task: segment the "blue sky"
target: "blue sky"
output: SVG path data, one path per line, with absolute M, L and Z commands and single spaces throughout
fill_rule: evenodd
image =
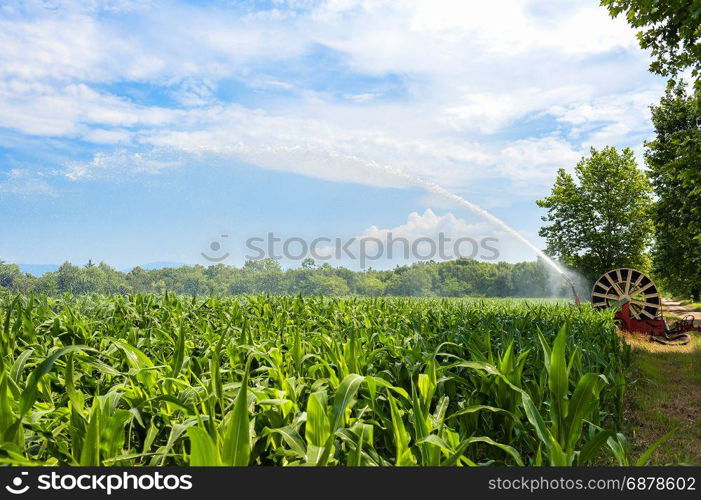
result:
M 387 233 L 414 238 L 443 231 L 456 236 L 497 236 L 503 260 L 533 260 L 533 253 L 475 215 L 386 174 L 384 166 L 438 184 L 492 211 L 541 246 L 537 233 L 542 213 L 533 201 L 547 193 L 558 168 L 571 169 L 590 146 L 632 147 L 641 156 L 643 141 L 652 136 L 648 107 L 659 99 L 665 82 L 647 72 L 648 58 L 623 20 L 611 20 L 595 0 L 478 2 L 459 0 L 393 1 L 332 0 L 328 1 L 52 1 L 2 2 L 0 16 L 0 259 L 19 263 L 106 262 L 120 268 L 156 261 L 207 263 L 200 255 L 219 239 L 231 265 L 244 262 L 244 239 L 271 231 L 284 237 L 352 237 Z

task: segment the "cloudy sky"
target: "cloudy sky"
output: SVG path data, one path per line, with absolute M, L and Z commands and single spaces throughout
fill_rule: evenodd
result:
M 647 72 L 648 58 L 623 20 L 611 20 L 596 0 L 499 0 L 490 2 L 457 0 L 128 1 L 7 1 L 0 6 L 0 259 L 20 263 L 105 261 L 120 268 L 154 261 L 199 262 L 214 240 L 232 256 L 225 262 L 240 265 L 246 253 L 243 240 L 273 232 L 281 237 L 348 237 L 389 232 L 416 237 L 443 231 L 459 236 L 497 236 L 504 260 L 533 260 L 532 252 L 469 211 L 390 174 L 397 171 L 437 184 L 488 209 L 543 247 L 537 235 L 542 212 L 533 201 L 547 193 L 558 167 L 571 168 L 591 146 L 641 147 L 651 134 L 648 106 L 658 100 L 665 82 Z

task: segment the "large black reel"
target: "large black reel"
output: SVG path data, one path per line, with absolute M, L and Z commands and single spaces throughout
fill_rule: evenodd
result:
M 660 315 L 661 302 L 658 290 L 652 279 L 638 270 L 627 268 L 621 268 L 612 270 L 602 275 L 593 286 L 591 299 L 593 307 L 600 309 L 612 307 L 619 307 L 625 303 L 629 303 L 632 316 L 637 319 L 654 319 Z

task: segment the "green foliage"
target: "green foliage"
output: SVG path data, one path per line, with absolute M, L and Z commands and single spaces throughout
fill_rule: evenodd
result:
M 653 238 L 653 227 L 650 217 L 652 203 L 649 182 L 644 172 L 638 169 L 632 150 L 626 148 L 620 154 L 614 147 L 607 147 L 600 151 L 592 148 L 589 156 L 582 159 L 575 168 L 576 180 L 563 169 L 559 170 L 551 195 L 537 202 L 538 206 L 548 209 L 548 213 L 542 220 L 551 223 L 541 228 L 539 234 L 547 240 L 547 252 L 557 257 L 566 264 L 581 271 L 589 280 L 595 280 L 606 271 L 618 267 L 630 267 L 646 270 L 647 264 L 646 250 Z
M 146 271 L 138 266 L 127 273 L 118 272 L 104 263 L 83 267 L 65 263 L 55 272 L 46 273 L 40 278 L 21 273 L 17 265 L 0 262 L 0 294 L 6 291 L 12 292 L 79 295 L 93 293 L 119 294 L 126 293 L 162 293 L 166 291 L 195 296 L 254 294 L 292 294 L 338 296 L 358 295 L 371 296 L 431 296 L 454 297 L 474 296 L 481 297 L 541 297 L 570 294 L 566 284 L 558 278 L 554 285 L 548 268 L 538 262 L 524 262 L 513 264 L 502 262 L 496 264 L 465 259 L 440 262 L 419 262 L 409 266 L 397 266 L 394 270 L 382 271 L 370 270 L 357 272 L 341 267 L 335 268 L 326 263 L 320 266 L 312 265 L 310 260 L 300 268 L 283 270 L 273 258 L 259 261 L 249 261 L 241 268 L 219 264 L 207 267 L 197 265 Z
M 637 35 L 640 45 L 643 49 L 650 49 L 654 59 L 650 66 L 652 72 L 665 76 L 675 76 L 690 67 L 693 77 L 698 77 L 701 71 L 701 4 L 696 0 L 601 0 L 601 5 L 606 6 L 613 18 L 623 13 L 632 28 L 640 28 Z
M 653 252 L 655 273 L 661 277 L 665 288 L 676 294 L 698 300 L 701 292 L 701 89 L 697 89 L 692 95 L 687 95 L 685 84 L 681 83 L 668 88 L 659 105 L 652 107 L 652 120 L 655 127 L 656 139 L 647 143 L 645 156 L 654 190 L 658 198 L 653 214 L 656 230 L 656 239 Z
M 434 287 L 435 274 L 430 265 L 423 264 L 419 264 L 404 269 L 394 274 L 388 283 L 388 290 L 393 295 L 423 297 L 432 295 L 432 291 Z
M 615 436 L 622 414 L 620 381 L 627 355 L 616 333 L 610 313 L 559 305 L 509 300 L 282 297 L 193 298 L 168 294 L 60 297 L 0 296 L 0 464 L 130 465 L 498 465 L 582 464 L 591 462 L 607 446 L 627 461 L 627 455 Z
M 568 364 L 566 355 L 567 339 L 567 327 L 563 326 L 550 349 L 541 336 L 541 342 L 547 362 L 546 366 L 548 385 L 550 424 L 546 424 L 538 409 L 525 391 L 521 395 L 529 421 L 533 426 L 546 451 L 550 464 L 556 466 L 583 465 L 590 461 L 604 444 L 604 440 L 601 434 L 608 436 L 610 432 L 591 426 L 588 444 L 580 450 L 576 449 L 583 432 L 585 422 L 592 422 L 598 420 L 599 395 L 608 382 L 605 376 L 592 372 L 583 374 L 577 381 L 572 380 L 571 373 L 573 362 L 579 354 L 578 350 L 574 351 Z M 574 390 L 570 393 L 570 385 L 574 385 Z
M 0 260 L 0 294 L 3 289 L 19 292 L 28 292 L 36 286 L 37 279 L 32 276 L 22 274 L 18 265 L 6 263 Z

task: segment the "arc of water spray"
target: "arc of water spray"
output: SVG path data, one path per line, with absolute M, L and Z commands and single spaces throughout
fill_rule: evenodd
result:
M 429 191 L 465 207 L 487 220 L 500 227 L 516 238 L 524 244 L 555 270 L 569 283 L 574 296 L 575 304 L 579 306 L 581 301 L 573 281 L 554 261 L 538 248 L 519 232 L 491 213 L 479 206 L 457 195 L 434 183 L 431 183 L 420 178 L 404 172 L 395 168 L 378 164 L 374 162 L 358 159 L 365 163 L 388 173 L 404 179 Z
M 342 160 L 351 161 L 377 171 L 383 172 L 396 178 L 403 179 L 414 185 L 422 188 L 466 208 L 504 230 L 514 237 L 532 251 L 566 280 L 571 285 L 575 298 L 575 302 L 579 305 L 579 299 L 573 282 L 555 262 L 518 231 L 488 211 L 464 198 L 449 191 L 441 186 L 405 172 L 395 167 L 381 164 L 376 162 L 351 155 L 345 154 L 303 146 L 265 146 L 261 148 L 253 148 L 244 144 L 238 144 L 228 150 L 245 156 L 254 157 L 260 153 L 271 152 L 292 153 L 296 152 L 317 153 L 325 154 L 332 159 L 336 158 Z M 209 148 L 198 146 L 196 150 L 202 151 Z M 225 152 L 220 148 L 216 148 L 221 152 Z
M 337 156 L 343 158 L 359 162 L 371 168 L 382 171 L 395 177 L 404 179 L 417 186 L 427 190 L 442 197 L 467 208 L 478 215 L 506 231 L 517 239 L 530 249 L 551 267 L 571 282 L 560 267 L 549 257 L 519 232 L 494 215 L 478 205 L 471 202 L 460 196 L 453 193 L 438 185 L 402 171 L 394 167 L 380 164 L 370 160 L 366 160 L 349 155 L 340 155 L 334 152 L 333 156 Z

